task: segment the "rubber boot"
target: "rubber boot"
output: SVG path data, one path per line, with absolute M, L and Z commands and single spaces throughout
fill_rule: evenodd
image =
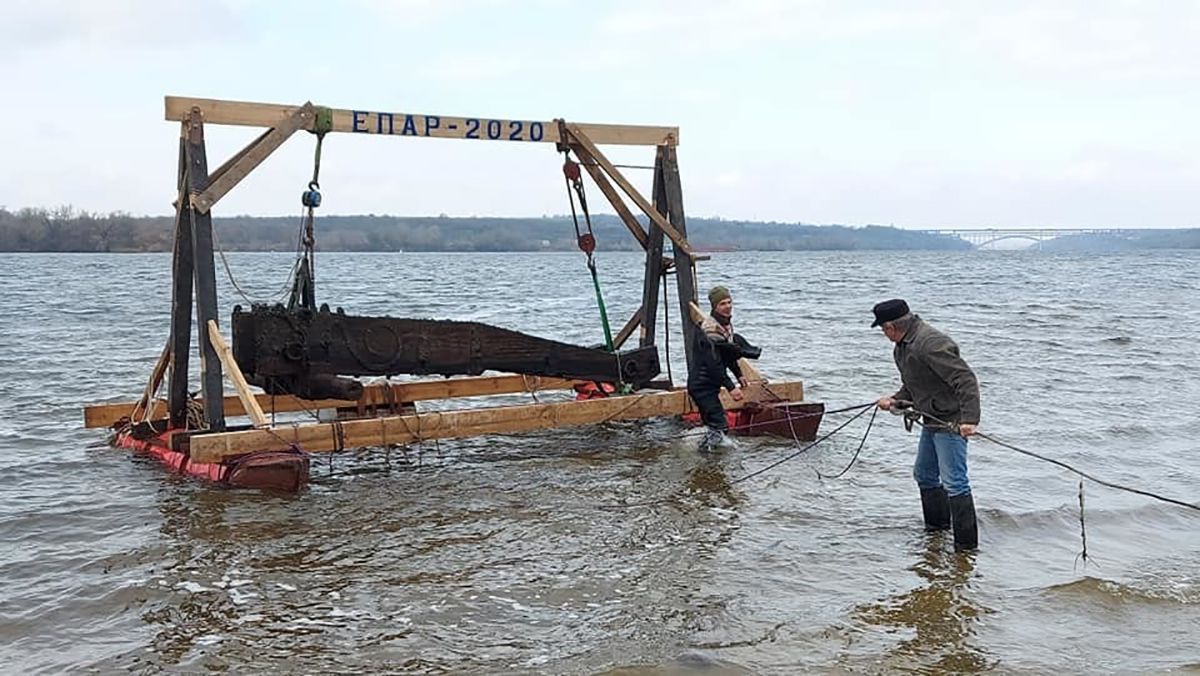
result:
M 953 530 L 955 551 L 965 551 L 976 550 L 978 543 L 976 514 L 972 494 L 966 493 L 961 495 L 948 497 Z
M 723 443 L 726 441 L 726 433 L 722 430 L 717 429 L 710 427 L 706 427 L 706 431 L 699 446 L 699 452 L 718 452 Z
M 950 505 L 945 488 L 940 486 L 935 488 L 920 489 L 922 507 L 926 532 L 944 531 L 951 528 L 951 516 Z

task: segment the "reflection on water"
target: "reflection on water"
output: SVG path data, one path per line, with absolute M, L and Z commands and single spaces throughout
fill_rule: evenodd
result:
M 888 630 L 902 629 L 911 631 L 911 636 L 903 640 L 889 652 L 889 661 L 893 666 L 919 666 L 918 671 L 930 673 L 956 673 L 984 671 L 995 666 L 995 662 L 975 640 L 975 627 L 981 615 L 986 612 L 973 598 L 971 584 L 975 571 L 975 559 L 979 552 L 957 553 L 950 548 L 946 534 L 938 533 L 927 536 L 919 553 L 920 560 L 908 568 L 924 580 L 923 584 L 904 593 L 876 603 L 861 605 L 854 611 L 856 618 L 870 625 Z

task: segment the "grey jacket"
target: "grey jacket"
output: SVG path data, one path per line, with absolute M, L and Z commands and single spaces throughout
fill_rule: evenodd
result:
M 976 376 L 960 355 L 958 346 L 949 337 L 933 328 L 915 315 L 914 322 L 905 335 L 894 347 L 894 358 L 902 379 L 902 388 L 892 396 L 897 399 L 913 402 L 915 408 L 949 422 L 972 424 L 978 424 L 980 419 L 980 394 Z

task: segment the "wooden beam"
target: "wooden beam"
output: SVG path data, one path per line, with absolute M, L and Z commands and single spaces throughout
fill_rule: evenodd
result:
M 210 339 L 223 366 L 225 373 L 230 379 L 245 410 L 255 427 L 268 427 L 269 423 L 261 407 L 256 400 L 240 368 L 234 358 L 232 351 L 224 339 L 215 321 L 209 319 L 207 326 Z
M 192 247 L 196 303 L 196 312 L 201 371 L 201 390 L 204 400 L 206 425 L 213 430 L 224 430 L 223 385 L 221 364 L 209 336 L 207 322 L 217 320 L 217 297 L 211 213 L 199 213 L 188 203 L 187 208 L 191 221 Z M 194 109 L 190 112 L 187 130 L 188 184 L 189 194 L 202 193 L 208 186 L 208 177 L 204 128 L 201 111 Z
M 332 109 L 332 131 L 363 134 L 525 142 L 556 143 L 560 141 L 557 125 L 551 121 L 512 120 L 480 117 L 470 118 L 436 115 L 362 110 Z M 165 120 L 184 121 L 193 107 L 199 107 L 207 124 L 275 127 L 300 107 L 292 105 L 166 96 L 165 101 Z M 653 146 L 676 145 L 679 141 L 679 127 L 580 123 L 579 128 L 598 144 Z M 305 129 L 312 130 L 311 122 Z
M 570 142 L 583 160 L 586 154 L 606 172 L 640 209 L 670 237 L 676 248 L 685 252 L 693 258 L 697 256 L 688 243 L 685 236 L 672 226 L 663 215 L 658 212 L 596 146 L 594 142 L 588 137 L 578 124 L 568 123 L 566 126 L 572 138 Z
M 630 318 L 624 326 L 619 332 L 614 340 L 614 349 L 619 349 L 639 326 L 643 324 L 643 308 L 639 308 Z
M 654 345 L 657 322 L 660 288 L 664 281 L 664 233 L 658 225 L 651 220 L 647 244 L 645 245 L 646 257 L 644 273 L 642 307 L 644 312 L 639 343 L 640 346 Z M 656 153 L 652 194 L 655 210 L 665 214 L 667 210 L 664 184 L 662 180 L 662 152 L 661 147 Z
M 288 449 L 293 443 L 306 452 L 323 452 L 362 447 L 405 444 L 428 440 L 512 433 L 543 429 L 570 427 L 612 421 L 679 415 L 696 409 L 685 391 L 641 393 L 597 399 L 436 412 L 339 422 L 276 427 L 268 429 L 192 435 L 189 440 L 191 461 L 214 462 L 254 452 Z M 762 385 L 751 385 L 742 401 L 735 401 L 723 392 L 721 401 L 730 411 L 757 401 L 773 401 L 776 395 L 788 400 L 801 400 L 803 387 L 799 382 L 773 384 L 769 393 Z
M 168 339 L 153 370 L 141 397 L 138 401 L 129 415 L 132 420 L 139 422 L 146 419 L 145 414 L 149 411 L 151 404 L 169 366 L 171 354 L 171 341 Z
M 311 127 L 316 114 L 313 105 L 308 102 L 284 119 L 281 123 L 259 138 L 240 152 L 237 159 L 230 164 L 224 165 L 210 177 L 208 187 L 200 194 L 193 194 L 191 198 L 192 206 L 201 213 L 205 213 L 299 129 Z
M 183 123 L 179 148 L 178 189 L 172 263 L 172 296 L 170 334 L 171 351 L 168 390 L 168 404 L 171 427 L 180 428 L 186 424 L 189 382 L 189 368 L 191 332 L 191 322 L 193 306 L 194 261 L 192 239 L 191 212 L 188 199 L 187 123 Z
M 535 376 L 503 375 L 454 378 L 390 383 L 378 383 L 365 386 L 363 396 L 358 401 L 337 399 L 307 400 L 288 395 L 255 394 L 255 400 L 263 409 L 278 413 L 386 405 L 390 401 L 399 404 L 420 401 L 570 389 L 577 381 L 566 379 Z M 84 428 L 107 428 L 128 415 L 137 402 L 126 401 L 113 403 L 91 405 L 84 408 Z M 223 402 L 225 415 L 230 417 L 245 416 L 247 412 L 238 396 L 227 396 Z M 160 400 L 150 413 L 150 419 L 162 419 L 168 413 L 165 406 Z M 385 390 L 391 389 L 390 396 Z
M 607 198 L 622 221 L 638 241 L 642 248 L 647 249 L 649 237 L 632 212 L 624 202 L 600 169 L 593 162 L 583 162 L 582 165 L 587 171 L 601 191 Z
M 686 237 L 687 229 L 683 206 L 681 181 L 676 154 L 672 147 L 664 146 L 657 149 L 661 158 L 660 177 L 663 183 L 668 219 L 671 223 L 675 225 L 682 236 Z M 677 289 L 677 300 L 679 304 L 681 317 L 687 314 L 687 304 L 697 300 L 696 265 L 697 257 L 686 253 L 675 246 L 673 251 Z M 694 363 L 693 349 L 696 327 L 686 322 L 681 322 L 686 361 L 690 372 Z

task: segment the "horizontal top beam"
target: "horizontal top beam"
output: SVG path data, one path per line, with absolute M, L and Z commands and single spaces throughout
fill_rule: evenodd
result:
M 488 118 L 467 118 L 425 114 L 362 110 L 332 109 L 332 132 L 459 139 L 555 143 L 559 141 L 558 125 L 551 121 L 515 120 Z M 193 107 L 200 107 L 206 124 L 275 127 L 302 106 L 166 96 L 165 101 L 165 120 L 183 121 Z M 678 144 L 680 130 L 676 127 L 601 124 L 577 124 L 596 144 L 637 145 L 656 146 Z M 312 131 L 313 121 L 306 129 Z

